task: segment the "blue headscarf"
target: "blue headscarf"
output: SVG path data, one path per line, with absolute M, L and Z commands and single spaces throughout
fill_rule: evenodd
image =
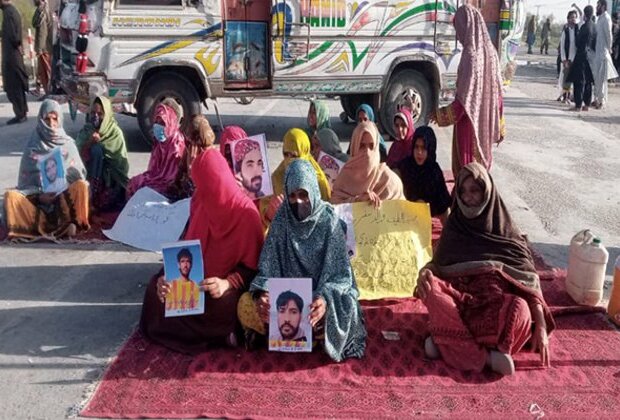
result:
M 362 104 L 357 108 L 355 116 L 356 118 L 356 122 L 359 123 L 359 114 L 362 110 L 367 116 L 370 121 L 376 123 L 375 114 L 372 107 L 367 104 Z M 384 162 L 387 158 L 387 145 L 383 137 L 379 133 L 379 147 L 381 162 Z
M 321 199 L 315 170 L 309 162 L 302 160 L 295 160 L 288 167 L 285 176 L 285 196 L 299 189 L 307 190 L 312 208 L 310 216 L 301 221 L 297 220 L 287 200 L 281 205 L 273 220 L 259 260 L 258 274 L 250 286 L 250 291 L 267 291 L 268 278 L 313 278 L 313 297 L 322 297 L 328 306 L 325 316 L 325 351 L 335 362 L 350 357 L 361 358 L 364 354 L 367 336 L 362 312 L 358 300 L 359 294 L 347 253 L 343 226 L 331 205 Z

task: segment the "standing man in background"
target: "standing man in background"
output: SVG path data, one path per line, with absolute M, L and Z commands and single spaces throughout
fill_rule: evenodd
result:
M 549 41 L 550 34 L 551 30 L 551 21 L 548 17 L 543 25 L 541 32 L 541 40 L 540 53 L 542 56 L 544 50 L 545 55 L 548 55 Z
M 38 89 L 42 88 L 45 94 L 49 93 L 50 86 L 51 66 L 51 61 L 53 45 L 53 18 L 50 11 L 49 6 L 46 0 L 33 0 L 36 7 L 32 20 L 32 25 L 35 30 L 34 48 L 37 55 L 37 65 L 38 69 L 37 80 Z
M 606 104 L 608 93 L 608 80 L 616 78 L 618 76 L 613 65 L 611 57 L 612 36 L 611 21 L 610 15 L 607 11 L 607 0 L 598 0 L 596 10 L 597 15 L 596 28 L 596 43 L 593 72 L 594 74 L 594 93 L 597 101 L 592 105 L 597 109 L 601 109 Z
M 2 45 L 2 72 L 3 86 L 9 100 L 12 104 L 15 117 L 7 122 L 7 125 L 22 123 L 26 121 L 28 111 L 26 98 L 25 94 L 28 88 L 28 76 L 24 64 L 23 58 L 21 18 L 18 11 L 12 4 L 11 0 L 0 0 L 0 8 L 3 12 Z
M 532 48 L 535 42 L 536 34 L 536 26 L 537 28 L 536 16 L 532 15 L 530 20 L 528 24 L 527 32 L 527 36 L 528 54 L 533 54 Z
M 561 101 L 565 103 L 570 103 L 570 93 L 572 85 L 571 80 L 566 80 L 575 58 L 576 52 L 576 41 L 578 30 L 577 22 L 578 16 L 576 11 L 570 10 L 567 16 L 567 23 L 562 32 L 560 40 L 560 55 L 562 66 L 559 79 L 559 86 L 561 93 L 557 101 Z

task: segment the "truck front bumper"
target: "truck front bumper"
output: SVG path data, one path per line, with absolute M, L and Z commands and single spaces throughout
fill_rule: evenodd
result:
M 109 88 L 107 80 L 103 74 L 83 74 L 71 73 L 69 74 L 64 74 L 61 80 L 61 86 L 70 100 L 79 104 L 88 106 L 95 97 L 102 96 L 108 96 Z

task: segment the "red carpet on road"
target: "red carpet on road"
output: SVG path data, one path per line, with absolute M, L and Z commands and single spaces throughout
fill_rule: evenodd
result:
M 620 406 L 620 335 L 607 321 L 604 314 L 594 312 L 573 314 L 572 302 L 564 290 L 564 272 L 557 270 L 544 272 L 543 288 L 548 301 L 556 313 L 564 315 L 557 318 L 558 328 L 551 337 L 552 369 L 540 369 L 538 355 L 531 353 L 520 354 L 515 358 L 517 371 L 513 377 L 504 377 L 488 372 L 480 374 L 455 371 L 440 361 L 424 360 L 423 341 L 426 335 L 426 309 L 415 298 L 363 302 L 369 336 L 365 359 L 335 364 L 319 350 L 307 356 L 263 351 L 249 353 L 243 350 L 219 349 L 194 357 L 177 354 L 148 341 L 137 332 L 131 336 L 105 374 L 93 397 L 81 414 L 89 417 L 136 418 L 140 417 L 167 418 L 226 417 L 233 418 L 396 418 L 450 416 L 458 418 L 484 417 L 523 418 L 557 417 L 568 418 L 617 418 Z M 400 341 L 386 341 L 381 334 L 382 330 L 399 332 Z

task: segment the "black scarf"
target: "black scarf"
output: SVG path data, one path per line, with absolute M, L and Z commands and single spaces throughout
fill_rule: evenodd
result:
M 437 140 L 433 129 L 427 126 L 421 126 L 416 129 L 414 134 L 411 153 L 406 158 L 399 162 L 398 167 L 403 184 L 405 197 L 410 201 L 420 201 L 429 202 L 431 209 L 431 215 L 436 216 L 444 213 L 451 204 L 452 199 L 447 189 L 444 177 L 443 172 L 436 161 L 436 156 Z M 423 139 L 427 153 L 427 157 L 425 161 L 422 165 L 418 165 L 415 161 L 414 156 L 415 144 L 417 139 Z

